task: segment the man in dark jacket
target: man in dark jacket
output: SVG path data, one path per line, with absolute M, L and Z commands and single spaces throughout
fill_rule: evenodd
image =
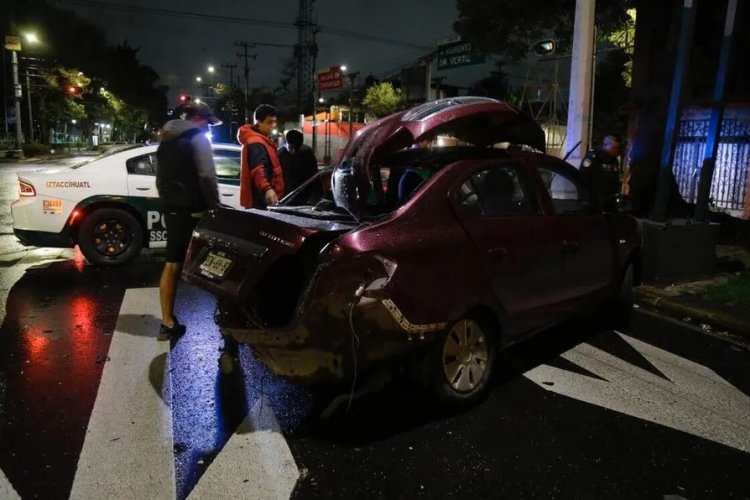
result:
M 289 130 L 286 134 L 286 145 L 279 148 L 278 153 L 283 172 L 285 190 L 288 194 L 304 183 L 318 172 L 317 161 L 311 148 L 303 144 L 303 133 L 297 130 Z
M 243 145 L 241 156 L 240 187 L 240 204 L 246 208 L 264 208 L 268 205 L 276 204 L 283 197 L 285 190 L 283 175 L 277 152 L 276 146 L 270 138 L 277 123 L 277 112 L 274 107 L 264 104 L 255 109 L 254 116 L 254 125 L 246 124 L 239 128 L 237 138 L 239 143 Z
M 206 211 L 220 206 L 215 166 L 211 146 L 206 136 L 210 126 L 222 123 L 205 103 L 191 102 L 176 111 L 181 118 L 166 122 L 161 133 L 161 140 L 157 153 L 157 169 L 156 184 L 162 204 L 167 232 L 166 262 L 160 280 L 160 300 L 162 312 L 162 319 L 157 340 L 167 340 L 179 337 L 185 330 L 174 315 L 174 306 L 177 284 L 192 233 L 199 219 Z
M 605 199 L 610 196 L 621 191 L 622 183 L 619 156 L 621 154 L 622 140 L 617 134 L 607 134 L 604 139 L 601 147 L 595 149 L 588 152 L 582 161 L 580 169 L 581 173 L 586 177 L 593 190 L 599 195 L 600 199 Z

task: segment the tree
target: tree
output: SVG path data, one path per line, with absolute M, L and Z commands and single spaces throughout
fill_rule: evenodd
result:
M 167 105 L 167 101 L 164 88 L 157 85 L 159 76 L 153 69 L 140 63 L 138 59 L 138 53 L 140 49 L 132 47 L 125 41 L 115 46 L 107 48 L 103 60 L 98 61 L 94 69 L 96 73 L 102 80 L 106 89 L 113 92 L 129 105 L 146 111 L 151 121 L 160 124 L 164 117 Z
M 487 76 L 475 82 L 470 88 L 469 93 L 473 95 L 483 96 L 511 102 L 512 93 L 509 88 L 507 77 L 502 71 L 502 64 L 499 60 L 496 64 L 497 69 L 493 71 Z
M 377 117 L 382 117 L 393 113 L 401 107 L 403 102 L 400 91 L 396 90 L 390 82 L 384 82 L 373 85 L 367 89 L 363 104 L 369 113 Z
M 56 129 L 60 123 L 64 124 L 72 120 L 83 120 L 86 116 L 86 109 L 83 102 L 85 93 L 92 81 L 76 68 L 68 68 L 59 65 L 51 68 L 40 67 L 40 75 L 44 84 L 37 89 L 37 118 L 41 123 L 42 143 L 48 139 L 48 132 L 50 125 Z
M 151 68 L 138 62 L 138 49 L 130 46 L 127 41 L 115 46 L 109 45 L 102 30 L 79 18 L 75 13 L 59 9 L 42 0 L 9 0 L 17 27 L 34 26 L 42 43 L 35 46 L 25 46 L 22 55 L 29 55 L 35 59 L 42 85 L 37 85 L 33 88 L 34 118 L 42 124 L 42 141 L 49 139 L 45 128 L 64 117 L 82 120 L 79 127 L 86 133 L 104 115 L 117 119 L 123 132 L 143 128 L 144 124 L 161 125 L 166 114 L 168 88 L 158 84 L 158 74 Z M 80 87 L 80 92 L 65 93 L 58 75 L 76 67 L 75 77 L 87 79 L 86 84 Z M 111 100 L 100 94 L 100 88 L 105 88 L 108 93 L 120 101 L 119 112 L 112 111 Z M 0 17 L 5 13 L 5 9 L 0 9 Z
M 529 47 L 538 40 L 549 37 L 555 38 L 561 51 L 568 49 L 572 41 L 576 0 L 559 0 L 555 1 L 543 0 L 457 0 L 458 18 L 454 25 L 454 30 L 466 40 L 475 44 L 480 50 L 501 55 L 506 62 L 520 61 L 527 55 Z M 596 7 L 596 24 L 599 35 L 603 38 L 627 25 L 629 17 L 626 11 L 630 0 L 600 0 Z
M 631 116 L 628 134 L 632 144 L 630 159 L 631 174 L 630 191 L 639 214 L 648 215 L 652 212 L 665 136 L 665 127 L 681 24 L 682 0 L 657 2 L 639 0 L 637 4 L 638 14 L 636 20 L 633 78 L 631 97 Z M 726 2 L 719 3 L 697 2 L 695 28 L 682 103 L 710 103 L 715 76 L 723 28 Z M 741 1 L 735 24 L 736 35 L 727 77 L 727 100 L 750 101 L 750 88 L 747 84 L 747 65 L 743 63 L 750 55 L 750 37 L 741 35 L 750 20 L 750 6 Z M 673 177 L 668 184 L 671 191 L 669 213 L 674 216 L 685 210 L 685 203 L 679 195 Z

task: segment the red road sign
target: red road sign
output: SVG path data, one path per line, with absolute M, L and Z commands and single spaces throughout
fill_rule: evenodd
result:
M 333 66 L 319 72 L 317 76 L 318 80 L 318 87 L 319 91 L 343 89 L 343 73 L 340 66 Z

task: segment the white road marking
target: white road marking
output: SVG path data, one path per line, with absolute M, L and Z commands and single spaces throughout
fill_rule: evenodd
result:
M 299 471 L 289 448 L 280 430 L 274 414 L 264 395 L 250 411 L 245 419 L 203 475 L 188 498 L 195 500 L 222 498 L 267 499 L 289 499 L 299 477 Z
M 169 342 L 156 342 L 155 334 L 158 324 L 158 288 L 126 290 L 108 355 L 110 359 L 105 364 L 96 400 L 87 431 L 70 497 L 75 499 L 130 498 L 176 498 L 171 410 L 168 405 L 171 381 L 169 377 L 168 360 Z M 155 386 L 163 386 L 164 398 Z
M 0 470 L 0 499 L 5 500 L 20 500 L 20 497 L 15 490 L 1 469 Z
M 93 410 L 70 497 L 74 499 L 127 498 L 176 498 L 171 402 L 171 379 L 169 375 L 169 342 L 156 342 L 154 335 L 158 326 L 159 309 L 158 288 L 127 289 L 121 308 Z M 227 498 L 289 499 L 299 476 L 299 471 L 267 400 L 263 396 L 255 405 L 189 494 L 192 499 Z M 162 394 L 154 387 L 163 380 Z
M 750 452 L 750 398 L 714 372 L 706 367 L 621 333 L 616 332 L 670 380 L 665 379 L 635 366 L 590 345 L 583 343 L 562 354 L 563 358 L 605 379 L 601 380 L 546 365 L 541 365 L 525 373 L 526 377 L 547 390 L 713 441 L 746 452 Z

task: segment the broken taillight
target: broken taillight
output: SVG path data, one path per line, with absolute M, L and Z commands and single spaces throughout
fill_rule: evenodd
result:
M 24 181 L 19 181 L 19 192 L 20 196 L 27 197 L 31 197 L 36 196 L 36 192 L 33 185 Z

